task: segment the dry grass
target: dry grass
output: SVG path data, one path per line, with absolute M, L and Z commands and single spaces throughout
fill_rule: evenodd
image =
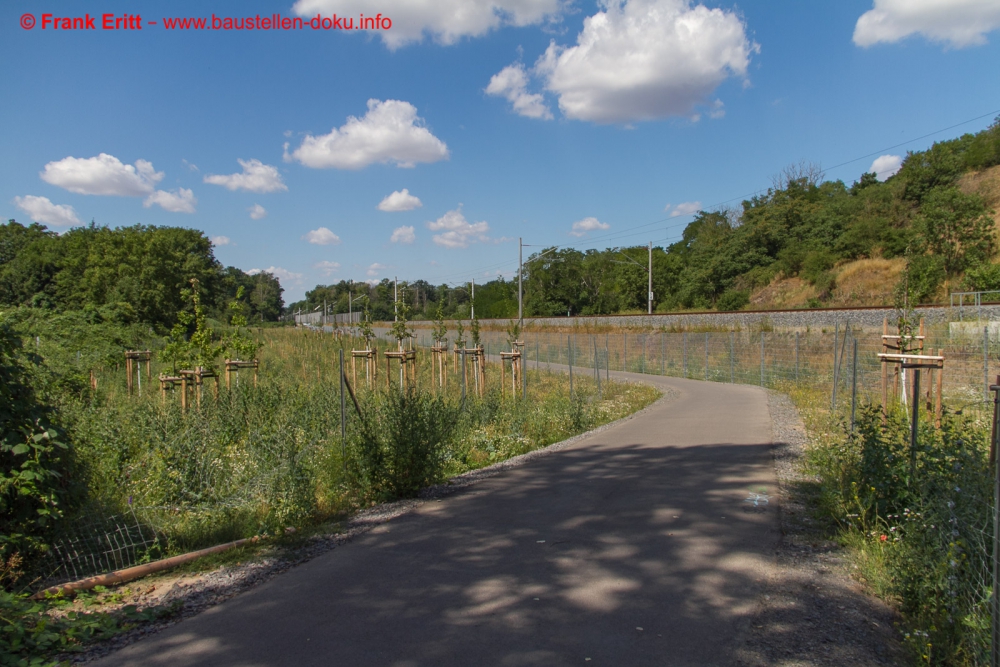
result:
M 830 306 L 854 306 L 891 305 L 893 298 L 893 291 L 905 268 L 906 262 L 904 258 L 887 259 L 878 258 L 859 260 L 847 263 L 838 268 L 836 279 L 836 284 Z
M 805 306 L 810 298 L 817 296 L 817 289 L 812 285 L 798 277 L 774 279 L 770 284 L 751 295 L 750 302 L 750 307 L 756 309 L 770 309 L 793 308 Z
M 994 227 L 1000 236 L 1000 164 L 982 171 L 966 173 L 959 179 L 958 184 L 959 189 L 968 194 L 974 193 L 980 195 L 993 210 Z

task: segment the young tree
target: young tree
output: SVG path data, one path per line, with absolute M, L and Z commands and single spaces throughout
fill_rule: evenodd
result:
M 226 349 L 231 351 L 233 358 L 240 360 L 252 360 L 262 344 L 251 336 L 247 328 L 247 305 L 241 301 L 244 294 L 244 287 L 240 285 L 237 289 L 236 298 L 231 301 L 228 307 L 231 314 L 230 324 L 235 328 L 223 338 Z
M 446 345 L 448 333 L 447 326 L 444 320 L 444 314 L 442 305 L 439 301 L 436 311 L 434 323 L 434 327 L 432 329 L 432 334 L 434 341 L 440 345 Z

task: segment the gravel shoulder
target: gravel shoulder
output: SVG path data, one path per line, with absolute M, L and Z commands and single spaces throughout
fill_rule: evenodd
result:
M 838 544 L 830 541 L 810 515 L 807 499 L 807 487 L 812 481 L 802 474 L 801 467 L 808 440 L 806 430 L 795 406 L 787 395 L 768 390 L 768 405 L 773 425 L 774 459 L 779 485 L 778 504 L 782 538 L 775 554 L 777 567 L 767 586 L 748 628 L 736 664 L 742 667 L 809 667 L 905 665 L 907 661 L 896 630 L 897 614 L 890 606 L 867 594 L 851 574 L 853 568 L 848 556 Z

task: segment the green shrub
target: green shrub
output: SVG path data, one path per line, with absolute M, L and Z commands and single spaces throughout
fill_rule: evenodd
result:
M 23 558 L 46 550 L 46 541 L 55 523 L 62 515 L 69 488 L 67 479 L 71 466 L 71 458 L 59 432 L 51 423 L 51 410 L 40 403 L 29 383 L 30 367 L 39 363 L 37 356 L 22 354 L 20 340 L 0 318 L 0 563 L 18 552 Z
M 363 408 L 365 414 L 352 444 L 355 456 L 352 460 L 354 483 L 365 495 L 380 499 L 407 497 L 415 495 L 421 488 L 441 481 L 444 470 L 445 451 L 458 420 L 458 407 L 447 402 L 444 398 L 411 387 L 404 390 L 372 395 Z
M 716 304 L 717 311 L 737 311 L 742 309 L 749 304 L 750 298 L 749 290 L 728 290 L 720 296 Z
M 828 447 L 814 449 L 810 456 L 822 480 L 822 500 L 826 510 L 846 527 L 849 542 L 861 548 L 861 559 L 879 563 L 883 592 L 898 601 L 908 630 L 904 638 L 921 662 L 943 665 L 976 664 L 988 657 L 989 638 L 988 603 L 990 593 L 992 546 L 992 486 L 988 460 L 988 425 L 968 417 L 946 413 L 941 430 L 924 420 L 920 423 L 916 452 L 910 451 L 910 428 L 903 410 L 892 411 L 884 428 L 879 405 L 863 406 L 854 434 L 846 433 Z

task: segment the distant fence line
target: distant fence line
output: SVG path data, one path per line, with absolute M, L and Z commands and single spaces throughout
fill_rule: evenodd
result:
M 294 314 L 294 322 L 298 325 L 321 326 L 332 325 L 355 324 L 360 322 L 362 313 L 358 312 L 334 314 L 326 314 L 315 312 L 309 313 Z
M 855 388 L 862 399 L 881 401 L 881 364 L 877 356 L 882 350 L 881 335 L 844 322 L 826 326 L 826 331 L 796 332 L 763 332 L 741 331 L 723 332 L 579 333 L 575 334 L 527 331 L 521 337 L 528 366 L 555 364 L 589 368 L 593 372 L 622 371 L 779 388 L 794 383 L 818 387 L 829 392 L 837 404 Z M 1000 338 L 995 327 L 967 323 L 961 327 L 928 329 L 924 352 L 935 355 L 940 349 L 946 358 L 942 392 L 946 400 L 958 405 L 991 400 L 988 388 L 1000 371 Z M 509 347 L 506 334 L 500 331 L 481 331 L 480 339 L 490 358 Z M 434 344 L 429 329 L 415 330 L 416 344 L 425 349 Z M 449 347 L 453 346 L 457 332 L 449 330 Z M 387 328 L 375 328 L 380 337 L 388 334 Z M 857 363 L 853 362 L 855 340 L 857 344 Z M 466 327 L 466 346 L 471 346 L 470 336 Z

